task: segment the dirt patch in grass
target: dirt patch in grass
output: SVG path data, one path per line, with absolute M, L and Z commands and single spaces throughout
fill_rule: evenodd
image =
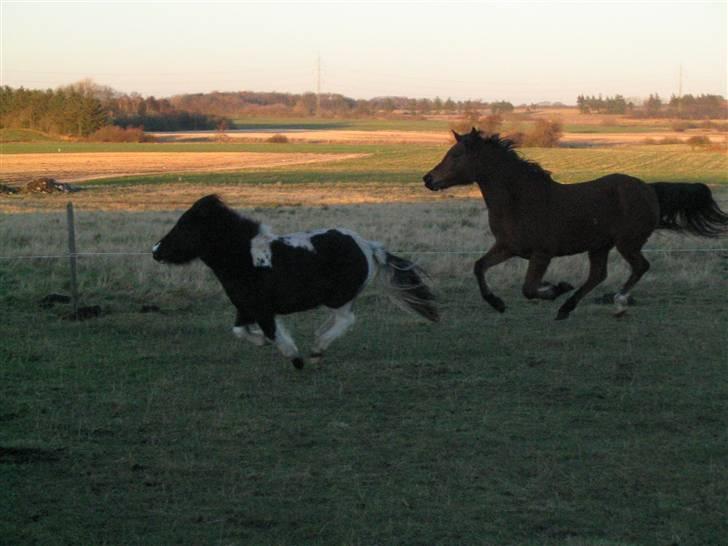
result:
M 265 153 L 247 152 L 177 153 L 153 152 L 140 152 L 136 153 L 114 152 L 112 153 L 59 153 L 5 154 L 0 156 L 0 178 L 7 182 L 18 183 L 42 176 L 49 176 L 62 181 L 77 181 L 133 175 L 187 172 L 206 172 L 260 168 L 266 168 L 346 160 L 361 157 L 366 154 Z

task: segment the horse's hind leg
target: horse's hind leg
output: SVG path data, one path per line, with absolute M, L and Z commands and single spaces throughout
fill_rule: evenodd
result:
M 349 302 L 343 306 L 336 309 L 331 310 L 331 314 L 321 327 L 317 329 L 315 341 L 311 353 L 310 358 L 312 362 L 318 362 L 322 357 L 324 352 L 330 345 L 333 341 L 342 335 L 354 324 L 355 320 L 354 314 L 351 310 L 353 302 Z
M 590 268 L 588 277 L 585 283 L 574 292 L 564 303 L 560 308 L 557 315 L 556 320 L 566 319 L 583 297 L 595 287 L 606 279 L 607 275 L 607 263 L 608 257 L 611 247 L 589 252 Z
M 623 286 L 621 290 L 614 295 L 614 302 L 616 306 L 615 316 L 619 317 L 626 313 L 629 296 L 630 291 L 634 286 L 649 269 L 650 267 L 649 261 L 643 255 L 640 248 L 628 248 L 618 245 L 617 249 L 629 264 L 631 268 L 631 275 Z
M 506 307 L 502 299 L 492 293 L 485 279 L 485 274 L 488 269 L 503 262 L 513 256 L 510 250 L 496 243 L 485 255 L 475 262 L 474 267 L 474 271 L 479 287 L 483 299 L 499 312 L 504 312 Z

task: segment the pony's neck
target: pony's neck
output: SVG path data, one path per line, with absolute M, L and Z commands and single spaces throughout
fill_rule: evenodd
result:
M 221 215 L 205 232 L 205 245 L 206 249 L 201 258 L 203 262 L 214 270 L 227 267 L 231 263 L 236 263 L 250 255 L 251 241 L 259 232 L 260 224 L 254 221 L 241 216 L 230 209 L 228 214 Z

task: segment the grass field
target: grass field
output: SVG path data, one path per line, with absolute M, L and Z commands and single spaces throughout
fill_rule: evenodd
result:
M 419 261 L 433 273 L 444 317 L 435 327 L 398 312 L 375 290 L 364 295 L 357 306 L 358 324 L 330 350 L 324 363 L 298 372 L 272 349 L 244 345 L 230 334 L 233 313 L 211 273 L 200 265 L 183 268 L 160 267 L 148 255 L 80 258 L 82 303 L 101 305 L 102 317 L 80 323 L 62 319 L 68 306 L 40 309 L 37 302 L 47 293 L 68 290 L 66 260 L 0 261 L 0 362 L 0 534 L 8 544 L 589 544 L 719 544 L 728 533 L 725 511 L 728 484 L 725 404 L 728 399 L 725 289 L 728 278 L 727 241 L 705 241 L 662 234 L 654 235 L 649 248 L 681 250 L 720 247 L 723 252 L 650 252 L 653 268 L 634 293 L 638 303 L 622 321 L 611 317 L 611 308 L 585 300 L 569 321 L 554 322 L 555 304 L 526 302 L 519 294 L 525 264 L 515 260 L 495 269 L 489 279 L 510 307 L 502 316 L 482 304 L 470 272 L 475 254 L 431 254 L 433 250 L 474 252 L 490 244 L 483 207 L 478 201 L 452 200 L 418 204 L 264 208 L 246 211 L 282 232 L 328 225 L 347 225 Z M 178 214 L 78 212 L 79 251 L 145 251 L 170 227 Z M 0 216 L 0 255 L 56 253 L 64 248 L 64 215 L 56 213 Z M 584 257 L 558 260 L 548 277 L 577 283 L 587 273 Z M 309 313 L 289 322 L 300 344 L 307 348 L 320 313 Z M 615 289 L 628 273 L 615 255 L 609 278 L 596 294 Z M 160 313 L 140 313 L 144 304 L 158 305 Z M 728 192 L 716 190 L 725 209 Z
M 492 241 L 482 200 L 472 188 L 436 194 L 423 190 L 421 176 L 444 154 L 444 147 L 417 145 L 239 144 L 215 143 L 121 145 L 62 143 L 62 151 L 205 151 L 367 153 L 366 157 L 331 163 L 233 172 L 131 176 L 86 182 L 73 196 L 79 252 L 122 253 L 79 257 L 81 304 L 100 306 L 101 317 L 81 322 L 67 320 L 69 305 L 39 306 L 44 295 L 69 291 L 67 259 L 6 257 L 64 255 L 66 195 L 0 195 L 0 518 L 0 544 L 471 544 L 566 545 L 721 544 L 728 535 L 728 438 L 726 365 L 728 361 L 728 239 L 704 240 L 657 232 L 647 245 L 652 268 L 633 293 L 637 303 L 621 321 L 591 297 L 615 290 L 629 274 L 623 260 L 612 255 L 609 278 L 566 321 L 554 322 L 558 303 L 529 303 L 519 294 L 526 263 L 514 259 L 489 272 L 489 282 L 509 307 L 502 316 L 480 302 L 471 264 Z M 211 273 L 199 264 L 177 269 L 156 264 L 147 252 L 190 203 L 212 190 L 280 233 L 325 226 L 347 226 L 420 263 L 432 274 L 442 310 L 442 323 L 427 325 L 393 307 L 376 289 L 359 298 L 355 328 L 332 346 L 323 363 L 297 371 L 273 349 L 245 345 L 230 334 L 234 314 Z M 619 170 L 645 179 L 708 182 L 724 210 L 728 208 L 728 160 L 726 154 L 692 151 L 684 146 L 639 146 L 603 149 L 524 149 L 563 182 L 576 182 Z M 555 260 L 546 278 L 578 284 L 587 274 L 585 256 Z M 324 316 L 319 311 L 290 318 L 287 322 L 303 349 Z M 55 142 L 3 144 L 4 154 L 54 151 Z

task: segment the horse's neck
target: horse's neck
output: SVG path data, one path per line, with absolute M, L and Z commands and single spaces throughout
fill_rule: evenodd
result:
M 554 183 L 545 176 L 539 173 L 533 172 L 524 164 L 512 163 L 499 165 L 495 168 L 483 168 L 481 177 L 477 182 L 488 207 L 493 209 L 506 208 L 512 208 L 532 203 L 543 203 L 548 197 Z

